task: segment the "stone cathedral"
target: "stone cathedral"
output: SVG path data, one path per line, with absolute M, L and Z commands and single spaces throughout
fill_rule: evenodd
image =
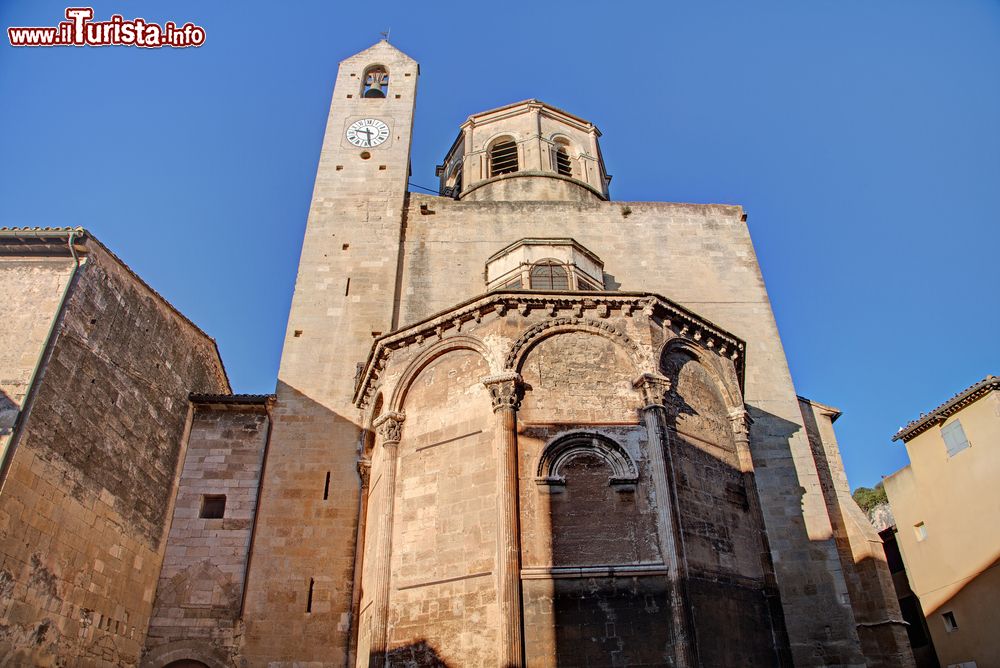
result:
M 233 395 L 214 342 L 82 228 L 0 228 L 0 661 L 3 665 L 196 667 L 291 666 L 732 666 L 907 666 L 913 663 L 879 539 L 851 499 L 833 430 L 840 411 L 796 394 L 741 207 L 613 200 L 594 124 L 533 98 L 469 116 L 439 165 L 440 195 L 407 192 L 419 66 L 384 40 L 339 64 L 274 395 Z

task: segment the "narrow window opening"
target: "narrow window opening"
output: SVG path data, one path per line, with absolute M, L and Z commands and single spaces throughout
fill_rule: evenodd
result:
M 514 173 L 518 171 L 518 164 L 517 145 L 513 140 L 505 139 L 494 144 L 490 151 L 490 177 L 508 173 Z
M 384 98 L 388 95 L 389 75 L 385 68 L 381 66 L 374 66 L 367 70 L 362 80 L 362 98 Z
M 293 337 L 298 338 L 302 336 L 303 332 L 303 330 L 294 330 Z
M 538 290 L 569 290 L 569 284 L 568 275 L 564 266 L 553 262 L 545 262 L 535 265 L 532 269 L 530 275 L 531 289 Z
M 349 248 L 349 244 L 347 243 L 343 244 L 342 245 L 342 250 L 348 250 Z
M 312 610 L 312 606 L 314 589 L 314 579 L 310 577 L 307 599 L 306 612 L 311 614 Z
M 928 535 L 927 529 L 924 522 L 920 522 L 914 525 L 914 531 L 916 536 L 916 540 L 919 542 L 923 541 L 927 539 Z
M 325 478 L 325 482 L 323 496 L 323 500 L 328 500 L 329 496 L 330 482 L 331 472 L 327 471 Z
M 350 286 L 350 277 L 348 277 L 346 281 L 345 292 L 345 296 L 349 296 Z
M 571 161 L 567 151 L 565 147 L 559 146 L 555 152 L 556 166 L 556 170 L 559 175 L 571 177 L 573 173 Z
M 226 499 L 226 495 L 203 495 L 199 517 L 205 519 L 220 519 L 224 517 Z
M 383 171 L 387 169 L 387 166 L 385 165 L 380 165 L 379 168 L 380 171 Z
M 957 622 L 954 614 L 951 610 L 942 614 L 946 630 L 950 633 L 957 630 L 958 628 Z

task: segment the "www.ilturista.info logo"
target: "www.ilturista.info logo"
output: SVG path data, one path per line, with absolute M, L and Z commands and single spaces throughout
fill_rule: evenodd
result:
M 112 15 L 109 21 L 92 21 L 94 12 L 92 7 L 70 7 L 65 10 L 66 21 L 61 21 L 56 27 L 9 27 L 7 30 L 11 46 L 135 46 L 147 48 L 170 47 L 199 47 L 205 42 L 206 34 L 205 29 L 189 22 L 180 27 L 170 20 L 162 25 L 148 22 L 142 18 L 126 20 L 120 15 Z

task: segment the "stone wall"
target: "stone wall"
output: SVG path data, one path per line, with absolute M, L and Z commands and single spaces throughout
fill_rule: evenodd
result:
M 359 512 L 359 481 L 356 465 L 362 430 L 352 401 L 356 365 L 366 357 L 374 335 L 392 330 L 401 220 L 408 175 L 410 142 L 418 65 L 386 42 L 340 63 L 324 139 L 282 355 L 271 442 L 246 603 L 245 656 L 253 663 L 308 661 L 318 665 L 344 666 L 355 621 L 352 614 L 355 550 Z M 391 126 L 390 138 L 380 146 L 366 150 L 348 143 L 343 132 L 351 122 L 363 118 L 380 118 Z M 389 69 L 389 92 L 386 98 L 360 98 L 364 69 L 376 63 Z M 314 600 L 328 602 L 330 606 L 307 613 L 306 602 L 311 582 Z M 327 500 L 322 493 L 329 473 L 331 493 Z
M 214 343 L 173 309 L 93 239 L 87 241 L 86 253 L 57 329 L 50 356 L 43 362 L 33 403 L 16 436 L 17 446 L 0 497 L 0 659 L 14 663 L 44 665 L 57 661 L 93 662 L 99 665 L 134 665 L 138 660 L 152 606 L 187 423 L 186 399 L 190 391 L 226 392 L 229 388 Z
M 605 286 L 611 290 L 640 290 L 661 293 L 746 340 L 745 400 L 753 419 L 751 442 L 755 479 L 766 524 L 794 659 L 798 665 L 859 664 L 864 660 L 819 478 L 804 429 L 796 395 L 742 209 L 736 206 L 630 202 L 583 203 L 569 202 L 474 202 L 410 193 L 405 218 L 399 301 L 399 322 L 405 326 L 485 291 L 482 272 L 488 257 L 518 238 L 572 237 L 601 258 L 605 266 Z
M 799 397 L 800 404 L 807 433 L 819 473 L 834 532 L 863 651 L 869 666 L 914 666 L 914 662 L 881 539 L 851 495 L 832 424 L 841 414 L 836 409 Z
M 239 652 L 242 630 L 242 603 L 261 473 L 264 464 L 269 428 L 266 399 L 262 397 L 245 398 L 236 403 L 216 403 L 212 396 L 196 399 L 185 459 L 177 492 L 172 521 L 145 648 L 144 665 L 159 668 L 172 660 L 217 657 L 235 665 Z M 205 498 L 224 496 L 224 515 L 218 518 L 202 518 Z
M 39 361 L 66 285 L 76 264 L 70 257 L 24 257 L 0 255 L 0 329 L 0 453 L 5 453 L 18 415 L 22 409 L 32 375 Z

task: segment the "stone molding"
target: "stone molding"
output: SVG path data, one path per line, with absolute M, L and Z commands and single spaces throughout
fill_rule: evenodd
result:
M 624 447 L 609 437 L 592 432 L 573 432 L 556 438 L 545 446 L 539 459 L 535 480 L 537 484 L 558 487 L 565 485 L 565 478 L 561 473 L 562 467 L 574 457 L 584 453 L 598 455 L 612 468 L 612 475 L 609 479 L 609 485 L 620 487 L 634 486 L 638 481 L 638 469 L 635 463 Z
M 617 312 L 623 317 L 632 317 L 637 311 L 649 318 L 660 318 L 664 329 L 700 348 L 732 361 L 738 374 L 742 374 L 745 346 L 743 341 L 699 316 L 655 293 L 534 291 L 503 291 L 479 296 L 409 326 L 379 337 L 375 341 L 360 375 L 354 398 L 355 405 L 364 409 L 374 394 L 380 376 L 392 352 L 415 346 L 425 346 L 427 342 L 453 338 L 469 322 L 479 323 L 487 316 L 506 317 L 528 317 L 536 311 L 546 313 L 550 318 L 549 324 L 542 323 L 530 338 L 553 326 L 550 322 L 564 318 L 580 320 L 600 334 L 626 336 L 615 327 L 588 316 L 604 319 Z M 565 322 L 567 328 L 580 323 Z
M 626 334 L 612 324 L 581 317 L 555 317 L 534 325 L 525 331 L 512 345 L 504 361 L 504 369 L 517 370 L 523 357 L 533 346 L 543 339 L 548 331 L 554 329 L 561 330 L 588 331 L 602 335 L 614 340 L 625 348 L 634 363 L 641 369 L 644 365 L 644 356 L 640 347 Z M 598 316 L 607 317 L 607 311 L 600 308 L 607 305 L 598 305 Z

